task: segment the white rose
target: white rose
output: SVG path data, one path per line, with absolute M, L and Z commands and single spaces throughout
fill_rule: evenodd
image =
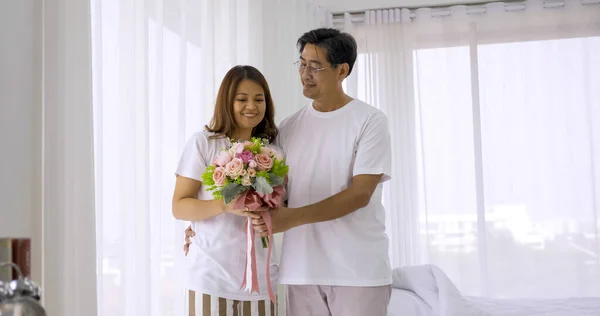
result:
M 245 186 L 251 186 L 252 184 L 250 177 L 247 175 L 243 177 L 242 181 L 242 185 Z

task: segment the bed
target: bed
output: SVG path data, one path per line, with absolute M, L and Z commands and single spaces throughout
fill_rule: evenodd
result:
M 548 299 L 544 300 L 536 299 L 490 299 L 478 297 L 463 296 L 441 269 L 433 265 L 424 265 L 420 266 L 411 266 L 395 269 L 393 275 L 392 293 L 387 316 L 542 316 L 600 316 L 600 297 L 594 298 Z

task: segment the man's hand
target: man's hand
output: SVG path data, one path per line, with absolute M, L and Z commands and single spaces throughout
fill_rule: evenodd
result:
M 186 257 L 189 251 L 189 245 L 191 244 L 191 240 L 190 237 L 194 237 L 195 236 L 195 232 L 192 229 L 190 224 L 185 230 L 185 236 L 184 253 Z
M 281 208 L 276 209 L 272 209 L 268 212 L 270 212 L 272 224 L 273 234 L 283 232 L 295 227 L 293 220 L 293 210 L 283 206 L 279 207 Z M 266 225 L 263 218 L 253 218 L 252 222 L 254 229 L 261 237 L 265 237 L 269 235 Z

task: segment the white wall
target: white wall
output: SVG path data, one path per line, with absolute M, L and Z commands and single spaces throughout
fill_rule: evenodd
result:
M 450 5 L 468 3 L 491 2 L 491 0 L 435 0 L 371 0 L 367 1 L 363 0 L 321 0 L 321 3 L 328 7 L 330 11 L 335 13 L 342 12 L 362 11 L 369 9 L 387 8 L 406 7 L 422 7 L 440 5 Z
M 0 1 L 0 237 L 32 237 L 32 259 L 33 279 L 39 282 L 41 270 L 41 198 L 41 108 L 41 0 L 19 0 L 17 1 Z

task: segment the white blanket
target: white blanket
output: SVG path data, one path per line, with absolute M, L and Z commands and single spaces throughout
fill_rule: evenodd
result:
M 424 265 L 420 266 L 411 266 L 395 269 L 393 276 L 393 287 L 414 293 L 430 306 L 434 316 L 532 316 L 536 315 L 557 316 L 600 316 L 600 298 L 583 298 L 539 300 L 527 299 L 511 300 L 491 299 L 463 296 L 453 283 L 440 268 L 433 265 Z

